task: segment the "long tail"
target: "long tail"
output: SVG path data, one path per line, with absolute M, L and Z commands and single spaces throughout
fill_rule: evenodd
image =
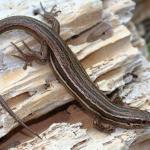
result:
M 30 128 L 16 115 L 10 108 L 5 101 L 1 95 L 0 96 L 0 103 L 2 106 L 10 115 L 11 116 L 22 126 L 25 128 L 34 135 L 41 139 L 42 139 L 39 135 Z

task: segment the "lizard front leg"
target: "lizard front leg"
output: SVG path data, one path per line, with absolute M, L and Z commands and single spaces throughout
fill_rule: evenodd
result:
M 106 133 L 112 133 L 115 129 L 116 128 L 112 125 L 108 123 L 106 123 L 103 121 L 104 120 L 99 117 L 97 115 L 93 121 L 93 126 L 99 130 Z

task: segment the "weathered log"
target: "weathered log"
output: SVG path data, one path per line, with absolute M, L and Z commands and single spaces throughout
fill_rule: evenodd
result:
M 130 0 L 121 0 L 115 1 L 109 0 L 105 1 L 95 0 L 89 0 L 81 2 L 74 0 L 66 1 L 61 0 L 57 1 L 46 1 L 42 3 L 49 11 L 53 4 L 57 4 L 59 9 L 63 12 L 58 16 L 61 26 L 61 35 L 81 62 L 86 70 L 92 81 L 98 85 L 99 89 L 105 92 L 110 93 L 118 89 L 123 100 L 132 106 L 148 110 L 148 103 L 150 88 L 148 88 L 149 78 L 149 64 L 141 55 L 137 48 L 133 47 L 130 41 L 130 32 L 122 23 L 127 22 L 131 19 L 131 10 L 134 6 L 134 3 Z M 31 37 L 30 37 L 25 32 L 10 32 L 0 37 L 1 49 L 0 57 L 1 61 L 0 83 L 1 93 L 9 105 L 18 116 L 26 121 L 41 116 L 54 109 L 74 100 L 74 98 L 67 90 L 57 79 L 50 65 L 39 65 L 35 63 L 26 70 L 22 70 L 23 62 L 11 56 L 12 54 L 16 53 L 14 46 L 10 45 L 10 41 L 16 41 L 16 43 L 20 48 L 24 48 L 20 40 L 24 40 L 32 48 L 36 50 L 40 50 L 40 45 Z M 54 144 L 56 148 L 65 146 L 61 139 L 63 135 L 68 139 L 67 142 L 66 148 L 78 149 L 78 142 L 80 150 L 84 146 L 90 149 L 92 147 L 101 149 L 104 148 L 108 149 L 117 146 L 118 148 L 128 148 L 135 139 L 142 137 L 144 141 L 149 132 L 149 129 L 133 130 L 117 129 L 111 134 L 105 134 L 92 128 L 92 127 L 87 130 L 89 136 L 77 125 L 71 125 L 64 123 L 54 125 L 45 131 L 46 139 L 40 142 L 36 139 L 34 139 L 35 143 L 29 141 L 29 145 L 20 145 L 17 149 L 33 149 L 38 142 L 40 147 L 49 148 Z M 2 7 L 1 12 L 4 8 L 7 13 L 0 18 L 10 15 L 29 15 L 43 21 L 40 15 L 33 16 L 33 9 L 37 9 L 40 7 L 38 1 L 32 4 L 21 0 L 15 3 L 15 8 L 12 10 L 2 5 L 0 7 Z M 8 114 L 8 113 L 1 108 L 0 118 L 0 137 L 2 137 L 18 125 Z M 89 34 L 93 32 L 95 27 L 100 32 L 103 27 L 102 22 L 110 24 L 112 27 L 113 33 L 112 35 L 106 32 L 106 35 L 102 35 L 98 40 L 88 42 L 87 39 Z M 54 130 L 54 137 L 57 137 L 54 143 L 49 143 L 52 139 Z M 130 14 L 124 17 L 125 11 Z M 47 88 L 47 81 L 49 81 L 50 87 Z M 75 129 L 75 135 L 71 136 L 73 131 Z M 139 76 L 138 77 L 135 83 L 135 76 Z M 63 134 L 59 136 L 62 132 L 57 133 L 63 130 Z M 73 144 L 74 139 L 78 139 Z M 84 144 L 84 141 L 89 141 Z M 20 6 L 20 2 L 23 2 Z

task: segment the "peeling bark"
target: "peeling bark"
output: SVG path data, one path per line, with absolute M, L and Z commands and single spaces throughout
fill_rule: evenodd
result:
M 141 55 L 137 48 L 133 47 L 130 40 L 131 32 L 122 24 L 125 23 L 126 25 L 132 16 L 131 10 L 134 8 L 135 4 L 130 0 L 107 0 L 103 1 L 97 0 L 89 0 L 81 2 L 75 0 L 65 1 L 64 0 L 50 1 L 41 1 L 48 11 L 55 3 L 62 12 L 58 17 L 61 27 L 61 37 L 68 43 L 70 47 L 82 64 L 93 82 L 99 87 L 99 89 L 107 93 L 111 93 L 118 89 L 123 101 L 134 107 L 149 110 L 149 97 L 150 89 L 148 84 L 150 80 L 149 77 L 149 63 Z M 21 31 L 14 31 L 1 35 L 0 40 L 1 47 L 0 56 L 0 88 L 1 94 L 5 99 L 9 105 L 18 116 L 25 121 L 31 120 L 39 117 L 74 100 L 74 98 L 70 93 L 57 79 L 50 64 L 40 65 L 35 63 L 26 70 L 22 70 L 23 62 L 11 56 L 12 54 L 16 54 L 16 50 L 9 42 L 14 41 L 20 48 L 24 49 L 22 42 L 23 39 L 32 49 L 39 51 L 40 47 L 39 43 L 25 32 Z M 111 134 L 105 134 L 93 128 L 92 126 L 87 129 L 80 129 L 80 124 L 76 124 L 58 123 L 59 124 L 54 124 L 42 133 L 43 138 L 42 142 L 35 138 L 33 141 L 29 141 L 25 144 L 19 146 L 13 149 L 51 149 L 59 149 L 60 147 L 66 149 L 106 149 L 118 147 L 118 149 L 129 149 L 130 145 L 137 139 L 149 139 L 149 129 L 133 130 L 127 130 L 118 128 Z M 13 5 L 10 0 L 5 7 L 5 2 L 1 2 L 0 11 L 6 11 L 5 15 L 0 16 L 2 18 L 12 15 L 26 15 L 31 16 L 43 21 L 40 15 L 33 15 L 33 10 L 40 8 L 39 1 L 34 1 L 30 3 L 21 0 L 14 2 L 12 10 L 9 6 Z M 0 138 L 6 135 L 19 125 L 9 116 L 7 112 L 0 108 L 0 131 Z M 107 32 L 97 39 L 93 36 L 89 41 L 89 35 L 95 31 L 100 32 L 103 30 L 106 24 L 111 25 L 113 33 Z M 48 83 L 50 86 L 46 87 Z

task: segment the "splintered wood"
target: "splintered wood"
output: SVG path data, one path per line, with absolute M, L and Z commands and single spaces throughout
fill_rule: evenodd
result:
M 57 4 L 57 8 L 62 11 L 58 17 L 61 27 L 61 37 L 68 43 L 70 48 L 81 62 L 93 82 L 103 91 L 110 94 L 117 89 L 119 94 L 122 98 L 122 100 L 132 106 L 149 111 L 150 85 L 150 65 L 141 54 L 136 47 L 133 47 L 130 40 L 131 33 L 123 23 L 127 24 L 132 16 L 131 10 L 135 7 L 135 3 L 130 0 L 90 0 L 82 1 L 72 0 L 68 1 L 62 0 L 49 0 L 38 0 L 30 2 L 21 0 L 15 1 L 8 0 L 7 2 L 0 1 L 0 10 L 1 14 L 0 18 L 4 18 L 13 15 L 24 15 L 31 16 L 37 19 L 44 21 L 41 15 L 34 13 L 37 12 L 43 13 L 40 7 L 40 1 L 49 12 L 53 5 Z M 22 69 L 24 63 L 11 55 L 18 53 L 10 43 L 11 41 L 15 42 L 20 48 L 26 52 L 26 50 L 22 42 L 25 41 L 29 47 L 36 51 L 40 51 L 40 44 L 25 32 L 14 30 L 16 31 L 6 33 L 0 36 L 0 86 L 0 93 L 5 99 L 11 108 L 19 117 L 25 121 L 31 120 L 39 117 L 74 100 L 74 98 L 66 88 L 59 81 L 53 71 L 52 66 L 48 64 L 44 65 L 39 65 L 34 62 L 32 66 L 27 68 L 27 70 Z M 76 124 L 62 123 L 53 124 L 41 134 L 43 141 L 36 138 L 15 148 L 11 148 L 11 150 L 28 149 L 46 149 L 57 150 L 62 149 L 66 150 L 89 149 L 117 149 L 128 149 L 136 140 L 136 143 L 149 139 L 150 131 L 149 129 L 129 130 L 117 128 L 112 134 L 106 134 L 95 129 L 91 126 L 86 131 L 86 126 L 82 125 L 85 129 L 81 129 L 81 124 L 75 119 L 77 116 L 72 117 L 77 121 L 70 122 Z M 19 125 L 8 114 L 1 106 L 0 111 L 0 137 L 3 137 Z M 82 114 L 77 117 L 81 118 Z M 102 36 L 97 36 L 98 33 Z

